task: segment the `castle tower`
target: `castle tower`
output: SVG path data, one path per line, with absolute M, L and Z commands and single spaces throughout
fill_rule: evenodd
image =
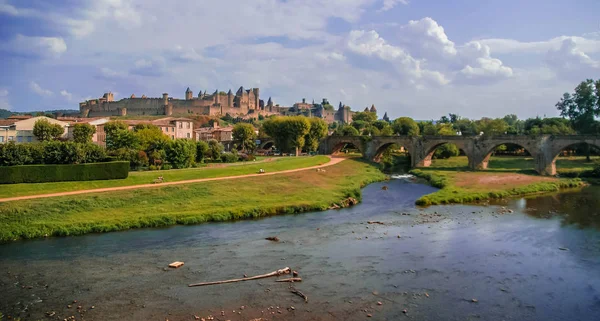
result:
M 259 109 L 258 108 L 260 104 L 259 93 L 259 88 L 253 88 L 252 90 L 254 94 L 254 103 L 255 109 Z
M 200 99 L 204 98 L 204 96 L 202 90 L 200 90 L 198 94 L 198 99 Z
M 227 94 L 228 103 L 227 101 L 227 103 L 229 108 L 232 108 L 234 105 L 234 97 L 232 92 L 230 88 Z
M 367 107 L 365 107 L 364 112 L 369 112 L 369 108 Z
M 188 100 L 192 100 L 193 98 L 193 93 L 190 89 L 189 87 L 188 87 L 185 93 L 185 99 Z
M 341 101 L 340 101 L 338 109 L 339 107 L 339 109 L 343 108 L 343 105 Z
M 384 121 L 389 122 L 390 122 L 390 120 L 387 114 L 387 112 L 385 112 L 383 118 Z
M 168 93 L 163 93 L 163 106 L 167 106 L 168 104 Z
M 375 113 L 377 113 L 377 111 L 374 105 L 373 103 L 370 109 L 370 112 Z
M 216 104 L 220 104 L 219 93 L 218 89 L 217 89 L 214 94 L 214 103 Z

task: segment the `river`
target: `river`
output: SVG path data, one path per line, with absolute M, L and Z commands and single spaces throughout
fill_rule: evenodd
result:
M 192 320 L 212 316 L 217 320 L 383 320 L 600 320 L 600 187 L 590 187 L 574 192 L 505 201 L 493 204 L 438 206 L 421 209 L 413 205 L 417 198 L 436 189 L 402 180 L 368 185 L 363 191 L 364 201 L 355 207 L 339 210 L 272 217 L 257 220 L 138 230 L 84 236 L 23 241 L 0 245 L 0 313 L 28 320 L 62 320 L 72 315 L 77 320 Z M 298 271 L 303 281 L 292 285 L 308 297 L 308 302 L 290 292 L 290 283 L 274 283 L 274 278 L 202 287 L 186 287 L 190 283 L 228 279 L 267 273 L 288 266 Z M 177 269 L 166 268 L 172 261 L 184 261 L 186 265 Z M 267 236 L 279 236 L 280 242 L 266 241 Z M 384 224 L 367 224 L 377 220 Z

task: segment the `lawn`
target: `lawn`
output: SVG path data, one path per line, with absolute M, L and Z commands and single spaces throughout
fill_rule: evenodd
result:
M 533 159 L 529 157 L 505 157 L 500 156 L 491 158 L 487 170 L 469 171 L 467 158 L 463 156 L 442 160 L 433 160 L 431 167 L 414 169 L 411 173 L 429 180 L 432 185 L 441 188 L 437 192 L 421 197 L 416 203 L 420 205 L 427 205 L 451 203 L 463 203 L 495 198 L 500 198 L 534 193 L 556 191 L 562 188 L 576 187 L 584 184 L 578 179 L 562 179 L 540 176 L 535 173 Z M 593 162 L 586 162 L 584 157 L 576 157 L 570 159 L 562 158 L 557 161 L 557 169 L 559 173 L 566 171 L 580 171 L 593 169 Z
M 311 170 L 264 177 L 255 177 L 214 182 L 196 183 L 158 188 L 133 190 L 0 203 L 0 241 L 7 241 L 22 238 L 75 235 L 94 232 L 105 232 L 135 228 L 164 226 L 178 224 L 194 224 L 212 221 L 224 221 L 326 209 L 349 197 L 360 199 L 360 188 L 371 182 L 383 180 L 385 176 L 374 166 L 357 159 L 349 159 L 326 168 L 326 172 Z
M 236 176 L 255 173 L 261 168 L 268 172 L 273 172 L 306 167 L 314 166 L 326 163 L 329 159 L 325 156 L 314 156 L 312 157 L 288 157 L 274 158 L 270 161 L 265 161 L 257 163 L 252 162 L 225 164 L 211 164 L 207 167 L 158 171 L 152 171 L 130 172 L 129 177 L 121 180 L 107 180 L 87 181 L 65 182 L 41 183 L 19 184 L 4 184 L 0 185 L 0 198 L 4 198 L 20 196 L 43 194 L 101 188 L 136 185 L 152 183 L 153 179 L 163 175 L 165 182 L 170 182 L 194 179 L 209 178 L 228 176 Z

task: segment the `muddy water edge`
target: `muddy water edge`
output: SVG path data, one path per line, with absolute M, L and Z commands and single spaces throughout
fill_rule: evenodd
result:
M 421 196 L 435 190 L 431 187 L 400 179 L 370 185 L 363 190 L 363 203 L 348 209 L 272 217 L 258 220 L 139 230 L 75 237 L 22 241 L 0 245 L 0 310 L 4 315 L 29 320 L 99 320 L 194 320 L 200 318 L 220 320 L 405 320 L 597 320 L 600 315 L 600 187 L 589 187 L 573 192 L 478 205 L 459 205 L 416 208 L 413 203 Z M 274 278 L 204 287 L 187 287 L 189 283 L 229 279 L 266 273 L 288 266 L 298 271 L 303 280 L 299 283 L 277 283 Z M 177 269 L 168 269 L 167 264 L 184 260 L 185 265 Z M 291 292 L 290 285 L 305 294 L 308 302 Z M 279 242 L 264 240 L 270 236 L 278 236 Z

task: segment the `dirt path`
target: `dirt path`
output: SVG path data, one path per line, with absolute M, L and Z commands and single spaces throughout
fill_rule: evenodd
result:
M 261 174 L 250 174 L 235 176 L 228 176 L 212 178 L 207 178 L 187 180 L 171 182 L 166 182 L 158 184 L 150 184 L 134 185 L 117 187 L 103 188 L 65 192 L 45 194 L 30 195 L 24 196 L 5 198 L 0 198 L 0 202 L 5 202 L 31 199 L 57 197 L 93 193 L 97 193 L 114 191 L 127 190 L 146 188 L 157 188 L 167 186 L 194 183 L 214 181 L 236 179 L 246 178 L 250 177 L 278 175 L 326 167 L 337 164 L 346 159 L 346 158 L 328 156 L 331 160 L 324 164 L 315 166 L 272 172 L 268 172 Z

